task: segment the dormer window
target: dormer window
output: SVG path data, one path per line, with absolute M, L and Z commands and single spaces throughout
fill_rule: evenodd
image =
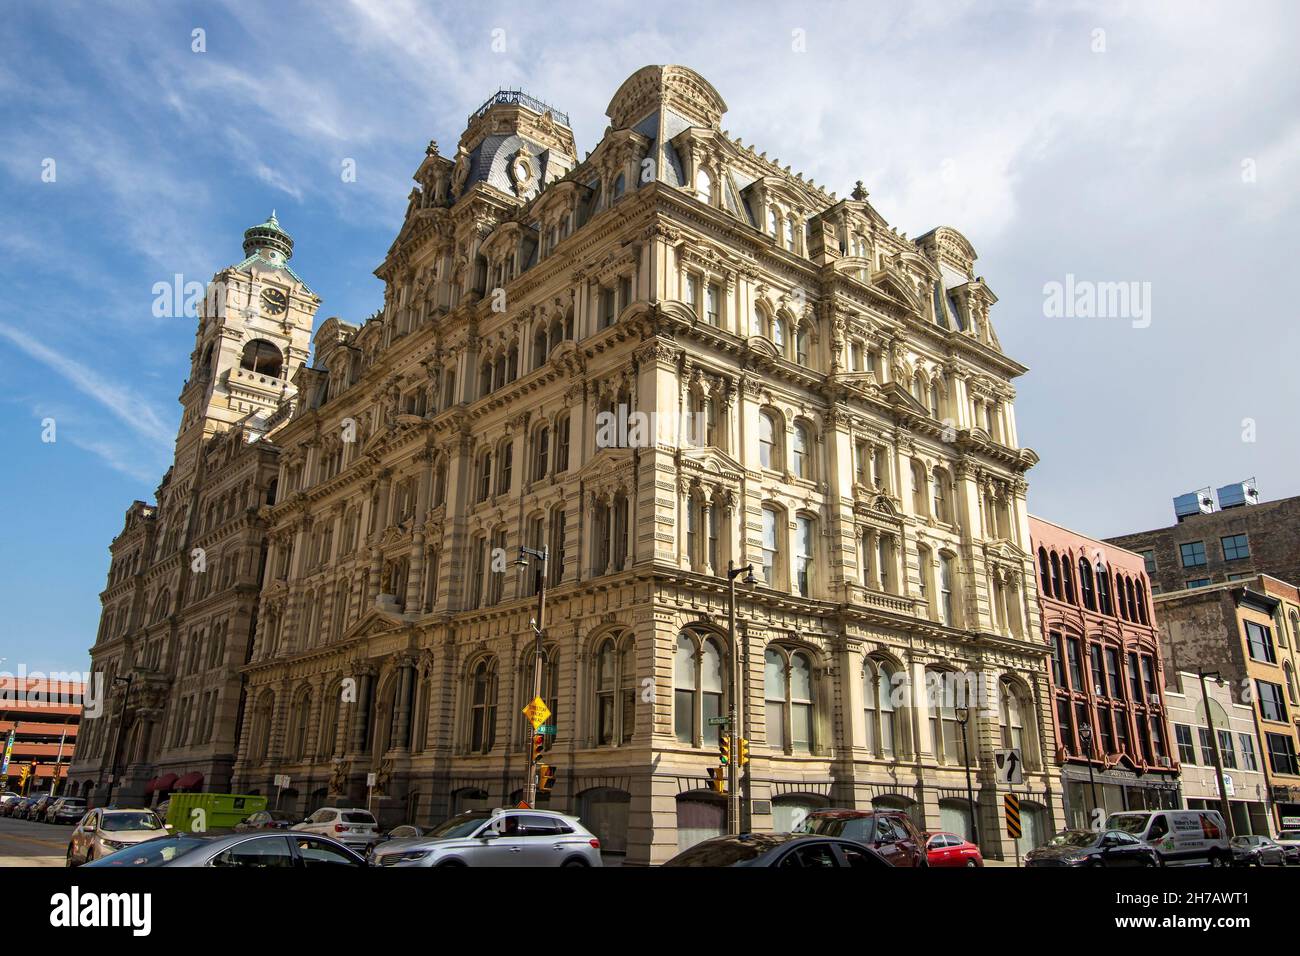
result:
M 701 168 L 697 170 L 695 180 L 695 195 L 698 200 L 706 204 L 710 204 L 712 197 L 712 180 L 707 170 Z

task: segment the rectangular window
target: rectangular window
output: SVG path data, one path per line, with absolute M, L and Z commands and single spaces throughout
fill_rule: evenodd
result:
M 1144 562 L 1146 572 L 1148 576 L 1152 576 L 1156 573 L 1157 567 L 1154 550 L 1149 549 L 1139 552 Z
M 796 567 L 796 578 L 799 594 L 806 597 L 810 596 L 813 559 L 813 535 L 811 519 L 799 515 L 796 520 L 797 528 Z
M 1128 664 L 1130 691 L 1131 697 L 1134 701 L 1140 703 L 1144 701 L 1143 690 L 1139 677 L 1138 660 L 1138 656 L 1135 652 L 1128 655 Z
M 1288 734 L 1281 734 L 1267 733 L 1266 738 L 1266 746 L 1268 750 L 1270 765 L 1274 773 L 1293 775 L 1300 775 L 1300 766 L 1297 766 L 1297 757 L 1292 736 Z
M 1250 557 L 1247 535 L 1243 534 L 1220 537 L 1225 561 L 1240 560 Z
M 619 292 L 618 308 L 622 309 L 628 308 L 632 301 L 632 283 L 630 277 L 620 277 L 618 286 Z
M 1123 697 L 1121 669 L 1119 659 L 1118 649 L 1108 647 L 1105 652 L 1110 686 L 1110 696 L 1119 700 Z
M 719 326 L 720 320 L 721 286 L 716 283 L 709 283 L 706 294 L 706 320 L 710 325 Z
M 1102 652 L 1100 646 L 1094 643 L 1089 645 L 1093 690 L 1095 694 L 1104 697 L 1107 693 L 1107 686 L 1104 673 L 1102 659 Z
M 686 300 L 688 305 L 694 310 L 698 310 L 699 304 L 699 295 L 700 281 L 698 277 L 694 275 L 688 275 L 686 283 Z
M 1252 659 L 1271 664 L 1277 664 L 1276 657 L 1270 628 L 1253 621 L 1246 621 L 1245 624 L 1249 653 Z
M 615 320 L 615 294 L 613 289 L 602 288 L 600 291 L 600 318 L 601 328 L 607 328 L 613 325 Z
M 1266 720 L 1278 722 L 1287 722 L 1287 708 L 1283 698 L 1281 685 L 1275 684 L 1257 679 L 1256 683 L 1261 717 Z
M 762 533 L 763 537 L 762 560 L 762 575 L 765 586 L 775 587 L 775 571 L 777 547 L 777 513 L 771 509 L 764 509 L 762 513 Z
M 1204 727 L 1198 727 L 1198 732 L 1201 754 L 1202 758 L 1201 763 L 1205 766 L 1214 766 L 1214 761 L 1213 746 L 1211 736 L 1208 728 Z
M 1113 733 L 1112 729 L 1110 708 L 1099 704 L 1097 709 L 1098 719 L 1098 727 L 1100 754 L 1104 756 L 1115 752 Z
M 555 469 L 556 473 L 562 473 L 568 471 L 569 463 L 570 420 L 567 415 L 557 423 L 556 430 Z
M 1203 540 L 1180 544 L 1180 553 L 1183 567 L 1197 567 L 1206 565 L 1206 554 Z
M 1195 751 L 1191 729 L 1189 725 L 1175 724 L 1175 730 L 1180 762 L 1184 764 L 1196 764 Z
M 1237 769 L 1237 765 L 1236 754 L 1233 742 L 1233 738 L 1230 731 L 1219 729 L 1217 733 L 1221 758 L 1225 769 Z
M 1249 734 L 1239 732 L 1238 737 L 1242 759 L 1242 769 L 1246 771 L 1258 771 L 1259 767 L 1253 737 Z
M 1054 685 L 1063 689 L 1066 685 L 1063 665 L 1062 642 L 1062 637 L 1060 633 L 1052 632 L 1051 637 L 1051 660 Z
M 1070 637 L 1067 641 L 1067 655 L 1071 685 L 1071 689 L 1082 692 L 1083 682 L 1079 655 L 1080 651 L 1078 638 Z
M 1077 753 L 1074 741 L 1073 733 L 1072 710 L 1069 699 L 1065 697 L 1058 697 L 1058 720 L 1061 742 L 1069 753 Z
M 1193 589 L 1210 586 L 1212 580 L 1208 578 L 1197 578 L 1195 579 L 1189 579 L 1186 583 L 1186 589 Z

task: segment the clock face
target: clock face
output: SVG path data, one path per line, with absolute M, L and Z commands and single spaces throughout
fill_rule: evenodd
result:
M 269 314 L 276 315 L 283 313 L 287 309 L 288 300 L 284 293 L 276 289 L 268 289 L 263 291 L 261 296 L 263 307 Z

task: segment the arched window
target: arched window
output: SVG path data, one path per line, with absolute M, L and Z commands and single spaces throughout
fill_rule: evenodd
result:
M 797 251 L 795 235 L 796 231 L 795 221 L 793 216 L 787 216 L 785 223 L 785 236 L 784 247 L 793 253 Z
M 947 471 L 941 468 L 935 468 L 933 475 L 933 516 L 936 520 L 946 523 L 952 522 L 949 505 L 949 477 Z
M 1051 596 L 1051 580 L 1050 563 L 1046 549 L 1040 546 L 1038 550 L 1038 554 L 1040 577 L 1040 584 L 1042 593 L 1047 596 Z
M 807 424 L 800 422 L 795 425 L 793 440 L 793 448 L 792 463 L 794 473 L 797 477 L 812 480 L 815 476 L 812 460 L 813 441 L 811 437 L 811 432 Z
M 492 456 L 491 452 L 484 452 L 480 457 L 477 470 L 477 502 L 485 501 L 491 494 Z
M 1003 680 L 1000 687 L 1001 693 L 1001 730 L 1002 748 L 1007 749 L 1019 749 L 1023 759 L 1027 759 L 1027 751 L 1025 747 L 1025 708 L 1018 690 L 1011 681 Z
M 505 494 L 510 491 L 512 480 L 513 439 L 507 438 L 498 443 L 497 454 L 497 471 L 496 494 Z
M 1057 599 L 1061 599 L 1063 594 L 1061 585 L 1060 570 L 1060 563 L 1059 558 L 1056 552 L 1052 551 L 1050 555 L 1051 577 L 1051 585 L 1050 590 L 1051 596 Z
M 937 419 L 942 418 L 942 409 L 940 389 L 939 385 L 937 381 L 933 381 L 930 385 L 929 392 L 929 404 L 930 414 Z
M 796 586 L 799 594 L 804 597 L 812 597 L 815 581 L 815 526 L 814 519 L 806 515 L 797 515 L 796 520 L 796 537 L 794 553 Z
M 702 202 L 708 204 L 712 203 L 712 179 L 707 171 L 702 167 L 697 170 L 695 180 L 695 194 L 697 199 Z
M 1297 690 L 1294 669 L 1289 661 L 1284 661 L 1284 675 L 1289 701 L 1294 706 L 1300 704 L 1300 701 L 1297 697 Z
M 812 753 L 815 747 L 814 708 L 811 659 L 802 651 L 788 652 L 778 647 L 769 647 L 765 653 L 765 686 L 767 743 L 772 749 L 789 753 Z
M 779 512 L 774 507 L 764 506 L 762 510 L 762 566 L 761 571 L 764 585 L 776 588 L 779 577 L 777 562 L 781 524 Z
M 769 232 L 777 242 L 778 246 L 780 245 L 780 215 L 776 207 L 772 207 L 769 212 L 768 222 Z
M 1064 600 L 1071 604 L 1076 602 L 1074 587 L 1073 576 L 1071 570 L 1071 563 L 1067 555 L 1061 562 L 1061 577 L 1063 588 Z
M 674 724 L 677 740 L 695 746 L 717 744 L 719 729 L 717 725 L 709 723 L 710 719 L 722 716 L 724 693 L 723 655 L 716 640 L 711 637 L 696 637 L 687 630 L 679 634 L 674 663 Z
M 604 639 L 595 654 L 596 732 L 597 746 L 606 746 L 630 742 L 635 728 L 635 709 L 637 693 L 635 674 L 635 643 L 629 634 L 618 641 L 612 637 Z
M 497 696 L 497 671 L 495 658 L 482 658 L 471 668 L 469 679 L 469 703 L 470 715 L 468 749 L 470 753 L 489 753 L 494 746 Z
M 1090 563 L 1086 557 L 1080 557 L 1078 562 L 1080 587 L 1083 604 L 1087 609 L 1096 610 L 1097 606 L 1094 591 L 1094 584 L 1093 573 Z
M 782 448 L 777 438 L 782 432 L 775 413 L 763 409 L 760 413 L 759 430 L 759 453 L 761 467 L 778 471 L 782 469 Z
M 928 515 L 928 484 L 924 466 L 921 462 L 913 460 L 910 467 L 913 499 L 913 506 L 915 514 L 923 517 Z
M 535 430 L 533 437 L 532 458 L 530 481 L 538 481 L 546 477 L 548 470 L 550 435 L 549 425 L 543 425 Z
M 974 696 L 963 691 L 971 685 L 970 675 L 932 669 L 927 671 L 928 698 L 936 703 L 931 707 L 931 734 L 936 757 L 940 763 L 961 765 L 968 758 L 972 766 L 978 766 L 977 737 L 972 726 L 979 705 L 970 697 Z M 966 737 L 964 750 L 962 736 L 963 725 L 958 719 L 958 707 L 966 708 Z
M 1096 577 L 1097 595 L 1101 613 L 1109 615 L 1113 614 L 1110 591 L 1110 575 L 1108 570 L 1099 568 Z
M 283 359 L 281 351 L 272 343 L 263 339 L 253 339 L 246 344 L 243 349 L 240 363 L 242 368 L 257 374 L 279 379 L 282 368 Z
M 894 693 L 897 670 L 890 661 L 867 659 L 864 664 L 864 682 L 863 691 L 867 724 L 864 744 L 872 754 L 886 758 L 892 757 L 903 750 L 899 742 Z
M 773 319 L 771 330 L 771 339 L 777 350 L 784 357 L 786 348 L 787 336 L 787 327 L 785 317 L 778 315 Z
M 311 706 L 311 693 L 309 689 L 299 695 L 295 702 L 292 727 L 290 737 L 289 758 L 293 760 L 303 760 L 306 756 L 308 729 L 308 723 Z
M 800 326 L 797 330 L 795 336 L 795 358 L 797 363 L 804 366 L 808 366 L 810 357 L 810 336 L 806 326 Z
M 955 596 L 956 578 L 953 556 L 945 553 L 940 555 L 940 567 L 939 600 L 940 618 L 943 624 L 950 627 L 955 626 L 956 616 Z

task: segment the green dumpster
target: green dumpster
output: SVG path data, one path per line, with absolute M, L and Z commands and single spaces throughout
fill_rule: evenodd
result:
M 267 798 L 263 796 L 207 793 L 176 793 L 171 795 L 166 822 L 178 832 L 211 832 L 231 829 L 248 816 L 267 807 Z

